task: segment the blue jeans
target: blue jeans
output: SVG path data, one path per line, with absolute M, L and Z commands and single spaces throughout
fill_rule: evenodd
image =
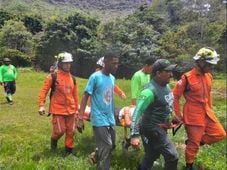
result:
M 178 154 L 175 147 L 170 139 L 167 135 L 166 130 L 163 129 L 159 127 L 156 127 L 154 128 L 148 132 L 149 131 L 144 131 L 142 127 L 141 132 L 141 137 L 142 139 L 145 152 L 144 158 L 143 159 L 140 165 L 140 170 L 147 170 L 151 169 L 155 160 L 161 156 L 159 155 L 163 155 L 165 162 L 165 170 L 176 170 L 177 168 L 178 158 Z

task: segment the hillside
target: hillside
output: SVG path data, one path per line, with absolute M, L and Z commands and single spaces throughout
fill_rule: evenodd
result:
M 63 5 L 67 4 L 68 5 L 72 5 L 78 8 L 83 9 L 90 9 L 107 10 L 126 11 L 135 9 L 136 8 L 141 4 L 147 2 L 147 3 L 151 3 L 152 0 L 146 0 L 148 1 L 142 0 L 98 0 L 100 1 L 94 0 L 49 0 L 46 2 L 48 2 L 52 4 Z
M 8 9 L 11 11 L 23 12 L 23 13 L 28 11 L 40 9 L 40 10 L 51 13 L 58 11 L 65 12 L 69 12 L 74 10 L 77 9 L 85 11 L 88 11 L 100 17 L 103 22 L 107 21 L 110 19 L 115 19 L 113 18 L 128 16 L 126 15 L 130 14 L 138 7 L 142 4 L 146 3 L 151 4 L 151 0 L 6 0 L 0 0 L 0 8 Z

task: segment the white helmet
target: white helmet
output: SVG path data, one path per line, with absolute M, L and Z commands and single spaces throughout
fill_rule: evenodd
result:
M 205 48 L 201 48 L 196 54 L 193 58 L 194 60 L 198 60 L 202 59 L 211 64 L 218 64 L 216 63 L 220 60 L 219 56 L 215 50 L 209 47 L 203 47 Z
M 57 57 L 58 60 L 63 63 L 69 62 L 73 62 L 72 56 L 73 55 L 67 52 L 62 52 L 64 53 L 59 53 Z
M 99 59 L 96 63 L 96 64 L 101 66 L 104 67 L 104 57 L 103 57 L 99 58 Z

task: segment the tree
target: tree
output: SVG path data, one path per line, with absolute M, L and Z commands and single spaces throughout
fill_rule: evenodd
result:
M 21 20 L 25 23 L 24 24 L 33 35 L 39 32 L 43 31 L 43 27 L 39 17 L 35 16 L 23 16 L 25 17 Z
M 72 70 L 73 73 L 79 75 L 83 74 L 82 62 L 87 58 L 91 58 L 95 55 L 96 51 L 95 45 L 96 43 L 96 28 L 100 22 L 91 16 L 76 12 L 76 13 L 62 19 L 58 18 L 49 22 L 42 37 L 41 38 L 36 49 L 36 64 L 44 70 L 48 71 L 54 60 L 54 56 L 61 52 L 66 51 L 72 53 L 74 57 L 73 67 L 73 68 L 77 68 Z M 87 66 L 85 69 L 88 70 Z
M 0 28 L 2 28 L 2 25 L 3 27 L 5 21 L 12 19 L 13 17 L 10 13 L 6 11 L 1 9 L 0 12 Z
M 6 21 L 0 32 L 0 45 L 1 47 L 0 52 L 0 56 L 3 57 L 9 57 L 13 60 L 15 65 L 20 66 L 30 66 L 33 59 L 32 50 L 32 44 L 33 46 L 32 40 L 32 36 L 30 32 L 28 32 L 26 28 L 21 21 L 7 20 L 9 21 Z

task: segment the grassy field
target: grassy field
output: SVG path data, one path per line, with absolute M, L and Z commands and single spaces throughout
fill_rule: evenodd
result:
M 92 170 L 97 168 L 95 166 L 90 164 L 88 160 L 88 155 L 94 150 L 94 141 L 92 135 L 91 125 L 87 123 L 83 134 L 77 133 L 75 137 L 75 152 L 79 160 L 75 160 L 71 157 L 64 157 L 64 138 L 60 139 L 57 153 L 51 153 L 49 149 L 50 145 L 50 137 L 52 129 L 50 121 L 51 121 L 51 117 L 39 116 L 37 111 L 38 109 L 37 103 L 39 90 L 47 74 L 42 72 L 36 72 L 30 69 L 20 69 L 17 84 L 17 91 L 14 96 L 15 104 L 10 107 L 6 102 L 3 90 L 2 88 L 0 92 L 0 170 L 11 170 L 15 169 L 20 170 L 30 170 L 34 169 L 41 170 L 59 170 L 63 169 L 74 170 Z M 224 170 L 227 168 L 226 163 L 226 140 L 210 146 L 205 146 L 201 148 L 197 158 L 196 165 L 198 169 L 205 170 Z M 111 170 L 135 170 L 143 154 L 143 149 L 139 150 L 134 150 L 130 148 L 128 153 L 124 153 L 122 150 L 121 145 L 123 137 L 123 128 L 119 127 L 117 129 L 117 147 L 113 154 Z M 223 79 L 214 80 L 214 86 L 213 91 L 214 97 L 214 110 L 226 129 L 226 97 L 225 93 L 226 83 Z M 178 169 L 182 170 L 184 165 L 184 143 L 186 136 L 183 128 L 181 128 L 174 138 L 170 132 L 169 134 L 176 144 L 180 157 Z M 116 106 L 119 107 L 130 104 L 130 80 L 117 80 L 117 84 L 123 89 L 128 96 L 127 100 L 123 101 L 117 96 L 115 96 Z M 78 78 L 77 81 L 79 85 L 80 97 L 82 93 L 87 80 Z M 153 169 L 163 169 L 163 159 L 160 157 L 159 164 Z M 173 81 L 170 85 L 174 85 Z

